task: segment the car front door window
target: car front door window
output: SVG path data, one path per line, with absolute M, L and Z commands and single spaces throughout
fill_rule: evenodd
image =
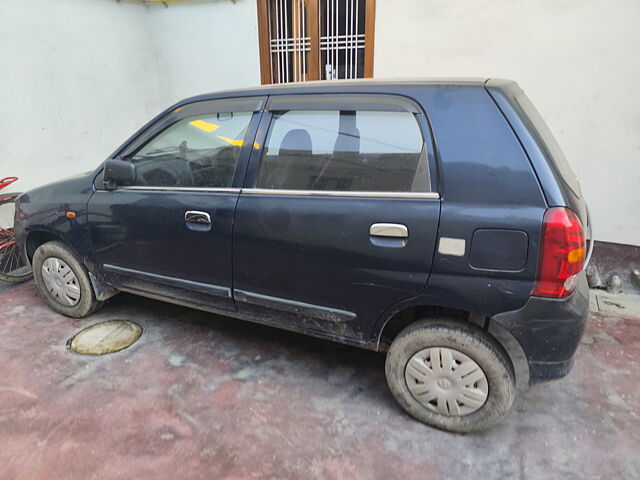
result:
M 160 133 L 129 158 L 136 166 L 137 179 L 133 186 L 164 187 L 227 188 L 231 187 L 236 166 L 247 128 L 252 116 L 252 112 L 226 112 L 207 115 L 192 116 L 178 121 Z

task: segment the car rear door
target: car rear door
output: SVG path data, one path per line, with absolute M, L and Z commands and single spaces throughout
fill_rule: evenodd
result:
M 435 187 L 434 155 L 425 117 L 418 104 L 403 97 L 388 95 L 327 95 L 271 96 L 262 117 L 245 182 L 236 211 L 233 242 L 234 297 L 238 311 L 264 321 L 313 332 L 327 333 L 352 340 L 366 342 L 376 321 L 386 310 L 421 293 L 426 287 L 435 247 L 441 201 Z
M 162 118 L 133 141 L 121 154 L 121 158 L 135 164 L 137 180 L 134 185 L 105 190 L 100 178 L 95 179 L 96 191 L 88 203 L 88 216 L 95 259 L 107 280 L 119 289 L 208 308 L 234 311 L 235 307 L 232 296 L 231 237 L 234 213 L 265 97 L 252 97 L 197 102 L 177 108 Z

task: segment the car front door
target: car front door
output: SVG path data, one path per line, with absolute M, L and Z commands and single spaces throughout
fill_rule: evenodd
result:
M 426 287 L 435 246 L 441 201 L 433 183 L 434 160 L 425 117 L 418 105 L 402 97 L 387 95 L 292 95 L 270 97 L 255 140 L 265 147 L 253 150 L 245 184 L 239 199 L 234 228 L 234 295 L 239 312 L 263 321 L 363 342 L 367 341 L 376 322 L 386 310 L 421 293 Z
M 199 102 L 176 108 L 132 141 L 119 156 L 136 166 L 136 180 L 133 185 L 106 190 L 100 176 L 96 179 L 96 191 L 88 203 L 88 216 L 95 259 L 107 280 L 119 289 L 209 308 L 235 310 L 232 294 L 231 239 L 234 212 L 259 119 L 265 99 L 253 97 Z

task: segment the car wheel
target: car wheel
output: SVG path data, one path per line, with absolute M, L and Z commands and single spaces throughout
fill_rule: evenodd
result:
M 392 393 L 404 410 L 423 423 L 444 430 L 462 433 L 484 429 L 495 423 L 508 413 L 514 400 L 516 387 L 514 368 L 505 350 L 483 330 L 475 325 L 460 323 L 444 319 L 419 321 L 403 329 L 394 340 L 387 354 L 385 367 L 387 382 Z
M 32 262 L 34 278 L 40 292 L 53 310 L 64 315 L 77 318 L 88 316 L 102 306 L 102 302 L 97 300 L 87 271 L 81 260 L 70 248 L 60 241 L 52 241 L 42 245 L 35 251 Z

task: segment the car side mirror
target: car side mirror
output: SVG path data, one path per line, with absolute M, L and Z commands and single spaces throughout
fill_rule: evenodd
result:
M 104 188 L 107 190 L 113 190 L 120 186 L 132 185 L 136 179 L 136 172 L 135 165 L 130 162 L 117 159 L 110 159 L 105 163 L 104 172 Z

